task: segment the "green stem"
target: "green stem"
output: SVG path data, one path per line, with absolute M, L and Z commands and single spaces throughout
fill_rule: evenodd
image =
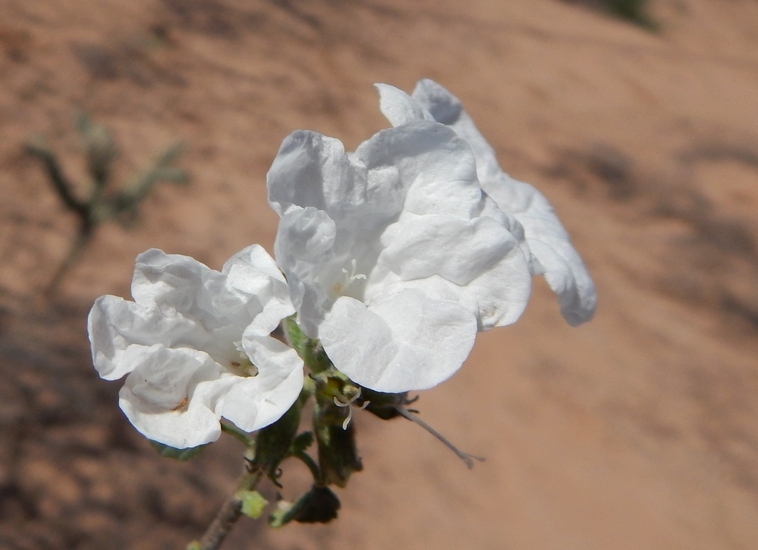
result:
M 331 362 L 323 349 L 319 340 L 310 338 L 302 332 L 293 315 L 282 322 L 282 327 L 288 344 L 297 351 L 298 355 L 301 357 L 311 373 L 317 374 L 326 370 L 333 366 Z
M 318 485 L 322 485 L 323 483 L 321 472 L 319 466 L 311 456 L 304 452 L 291 454 L 293 457 L 298 459 L 302 461 L 309 469 L 314 479 L 314 482 Z
M 226 433 L 232 436 L 244 444 L 246 447 L 250 448 L 254 447 L 255 443 L 254 439 L 250 437 L 247 433 L 241 430 L 232 424 L 228 424 L 224 422 L 221 422 L 221 430 Z

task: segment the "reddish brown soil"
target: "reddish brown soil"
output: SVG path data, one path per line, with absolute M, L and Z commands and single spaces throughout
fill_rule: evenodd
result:
M 127 296 L 134 255 L 150 246 L 192 255 L 217 269 L 230 254 L 255 241 L 271 249 L 277 218 L 265 203 L 265 173 L 284 135 L 301 127 L 340 137 L 351 148 L 384 126 L 372 82 L 388 82 L 410 91 L 417 78 L 432 77 L 460 96 L 512 175 L 536 184 L 553 202 L 598 283 L 599 309 L 594 322 L 575 330 L 565 325 L 545 284 L 539 281 L 529 309 L 516 326 L 483 334 L 466 365 L 451 381 L 421 395 L 422 416 L 465 449 L 488 457 L 471 471 L 420 429 L 401 420 L 386 424 L 362 414 L 356 420 L 365 467 L 339 495 L 344 503 L 339 520 L 327 526 L 289 526 L 276 532 L 250 519 L 239 524 L 227 547 L 285 549 L 638 549 L 642 548 L 749 549 L 758 547 L 758 6 L 751 0 L 652 0 L 652 11 L 662 27 L 655 34 L 561 0 L 518 2 L 430 0 L 124 0 L 67 2 L 4 0 L 0 10 L 0 548 L 150 549 L 179 548 L 201 532 L 232 487 L 240 467 L 239 444 L 224 440 L 186 465 L 160 458 L 123 418 L 115 403 L 119 384 L 100 381 L 90 365 L 84 318 L 94 298 L 106 292 Z M 192 147 L 182 163 L 193 176 L 189 188 L 162 186 L 146 202 L 137 228 L 104 227 L 51 300 L 41 294 L 75 233 L 75 221 L 54 196 L 38 166 L 22 153 L 22 144 L 35 133 L 47 135 L 72 174 L 83 173 L 71 120 L 77 105 L 110 127 L 122 148 L 118 175 L 128 175 L 176 137 Z M 298 464 L 289 465 L 284 494 L 294 498 L 305 478 Z

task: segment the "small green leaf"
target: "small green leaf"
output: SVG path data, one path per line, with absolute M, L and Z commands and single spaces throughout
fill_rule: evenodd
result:
M 196 447 L 181 449 L 174 448 L 156 441 L 148 440 L 153 447 L 158 451 L 161 456 L 174 459 L 180 461 L 186 461 L 192 458 L 198 454 L 210 444 L 201 445 Z
M 265 508 L 268 504 L 268 502 L 259 492 L 255 491 L 242 490 L 236 493 L 236 497 L 240 499 L 242 503 L 242 507 L 241 510 L 243 514 L 254 519 L 258 519 L 263 513 Z
M 255 457 L 254 462 L 255 466 L 263 470 L 274 484 L 281 487 L 278 481 L 280 464 L 287 456 L 297 433 L 300 422 L 302 403 L 298 399 L 285 414 L 277 421 L 259 431 L 255 441 Z
M 294 456 L 303 453 L 313 444 L 314 438 L 313 433 L 309 431 L 300 433 L 296 436 L 291 445 L 290 449 L 289 454 Z

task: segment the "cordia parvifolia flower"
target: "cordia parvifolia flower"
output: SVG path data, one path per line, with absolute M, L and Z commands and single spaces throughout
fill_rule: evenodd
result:
M 281 217 L 275 247 L 276 260 L 286 275 L 299 323 L 308 336 L 319 339 L 335 367 L 360 385 L 383 393 L 427 389 L 452 376 L 469 354 L 477 331 L 513 323 L 523 312 L 531 290 L 531 273 L 521 245 L 511 232 L 511 221 L 481 189 L 472 148 L 450 128 L 431 120 L 416 120 L 378 133 L 348 154 L 340 141 L 313 132 L 297 131 L 285 139 L 267 177 L 270 204 Z
M 224 417 L 246 432 L 267 426 L 282 416 L 297 398 L 303 385 L 303 364 L 296 352 L 270 335 L 283 318 L 294 312 L 284 278 L 271 257 L 259 246 L 253 245 L 236 254 L 218 272 L 187 256 L 166 254 L 154 248 L 137 256 L 132 286 L 133 302 L 111 295 L 99 297 L 91 310 L 88 323 L 94 365 L 101 377 L 110 381 L 127 376 L 119 395 L 119 405 L 133 425 L 148 438 L 176 448 L 193 447 L 216 440 L 220 434 L 220 418 Z

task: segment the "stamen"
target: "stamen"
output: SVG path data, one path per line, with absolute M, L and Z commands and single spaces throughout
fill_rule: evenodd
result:
M 355 395 L 347 401 L 345 402 L 340 401 L 335 395 L 333 398 L 334 404 L 339 407 L 347 407 L 347 417 L 343 423 L 343 430 L 346 430 L 349 424 L 352 419 L 353 413 L 353 407 L 359 408 L 361 410 L 365 410 L 370 403 L 370 401 L 366 401 L 359 407 L 352 404 L 360 397 L 361 393 L 361 388 L 359 387 Z
M 229 365 L 234 373 L 240 375 L 247 377 L 255 377 L 259 372 L 258 368 L 250 360 L 244 350 L 240 341 L 237 342 L 234 342 L 235 347 L 239 353 L 239 360 L 230 360 Z
M 474 465 L 474 460 L 481 462 L 485 460 L 484 458 L 466 453 L 460 450 L 456 447 L 447 439 L 422 420 L 413 414 L 407 409 L 401 406 L 396 406 L 394 408 L 401 416 L 419 425 L 455 453 L 466 465 L 470 470 Z
M 352 268 L 349 272 L 344 266 L 341 270 L 344 276 L 344 280 L 336 282 L 331 289 L 333 295 L 342 295 L 355 280 L 366 280 L 366 274 L 356 274 L 357 268 L 357 263 L 356 259 L 352 259 L 350 263 Z

